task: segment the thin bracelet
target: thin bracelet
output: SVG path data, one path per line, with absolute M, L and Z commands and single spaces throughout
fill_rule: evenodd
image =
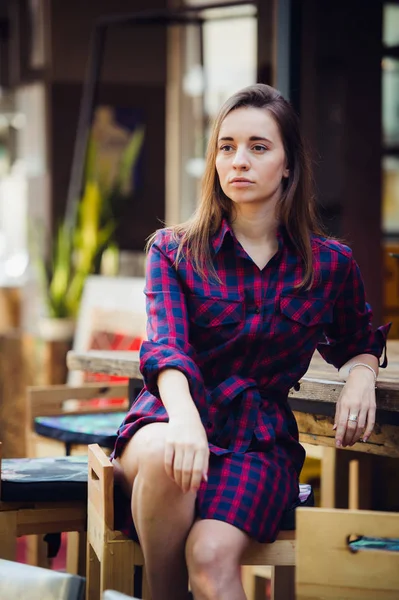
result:
M 349 375 L 354 368 L 358 366 L 362 366 L 367 368 L 373 373 L 374 377 L 374 381 L 378 380 L 377 379 L 377 374 L 373 367 L 365 363 L 357 362 L 359 363 L 354 363 L 354 364 L 350 366 L 348 374 Z

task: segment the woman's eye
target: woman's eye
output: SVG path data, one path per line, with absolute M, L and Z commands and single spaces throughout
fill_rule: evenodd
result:
M 230 145 L 223 145 L 222 147 L 221 145 L 220 151 L 224 152 L 228 152 L 232 150 L 232 146 Z
M 265 146 L 257 144 L 252 148 L 257 152 L 262 152 L 267 150 L 267 148 Z

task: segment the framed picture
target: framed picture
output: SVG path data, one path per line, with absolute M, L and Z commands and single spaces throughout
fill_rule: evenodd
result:
M 91 350 L 111 350 L 138 351 L 142 340 L 146 338 L 146 317 L 144 287 L 145 279 L 137 277 L 121 277 L 89 276 L 86 281 L 81 302 L 73 347 L 75 352 Z M 94 381 L 93 377 L 87 377 L 83 372 L 71 371 L 68 375 L 68 384 L 78 385 L 86 381 Z

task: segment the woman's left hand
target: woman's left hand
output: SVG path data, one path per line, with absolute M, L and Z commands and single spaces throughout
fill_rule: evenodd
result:
M 376 410 L 375 387 L 375 381 L 372 373 L 367 369 L 359 366 L 352 370 L 342 391 L 337 403 L 334 424 L 334 429 L 336 429 L 336 447 L 352 446 L 362 438 L 366 442 L 374 427 Z

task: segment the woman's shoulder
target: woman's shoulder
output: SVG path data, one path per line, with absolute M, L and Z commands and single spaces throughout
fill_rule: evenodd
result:
M 347 245 L 333 238 L 326 237 L 320 235 L 312 234 L 311 238 L 312 246 L 314 252 L 336 254 L 338 254 L 341 261 L 347 262 L 352 260 L 353 253 L 351 248 Z
M 150 238 L 150 247 L 155 246 L 165 253 L 170 253 L 176 251 L 179 245 L 179 234 L 174 227 L 165 227 L 155 231 Z

